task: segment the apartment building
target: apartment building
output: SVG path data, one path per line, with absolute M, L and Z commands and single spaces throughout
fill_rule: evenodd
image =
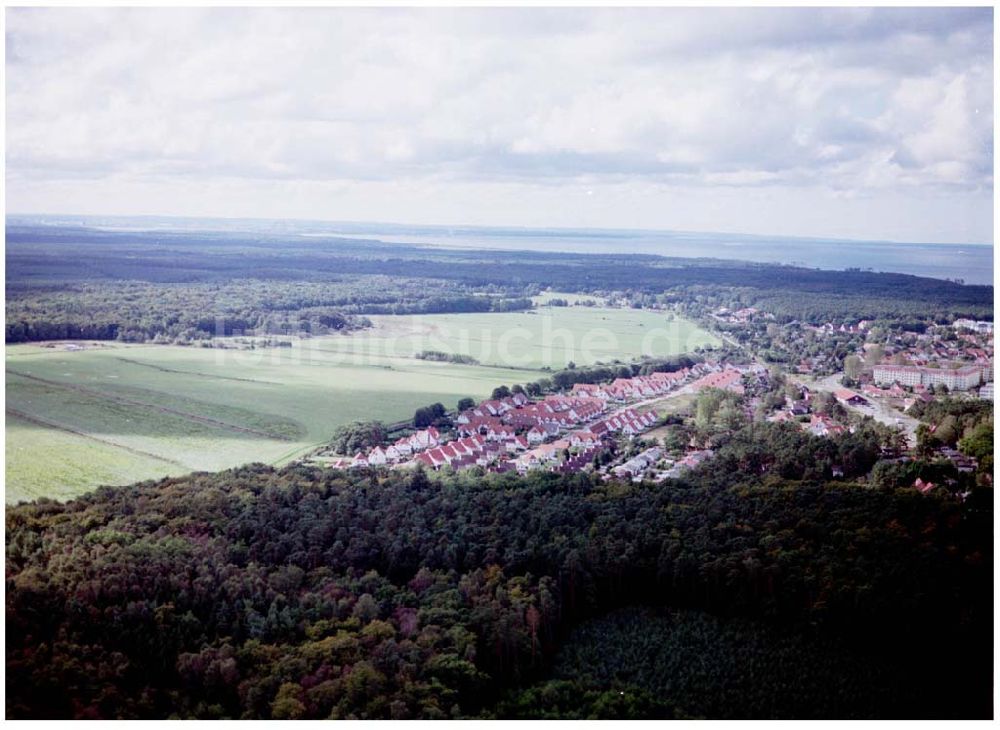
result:
M 920 385 L 927 387 L 932 386 L 945 386 L 950 390 L 956 390 L 963 391 L 978 387 L 984 381 L 984 369 L 979 366 L 972 366 L 955 369 L 918 367 L 910 366 L 878 365 L 873 370 L 873 381 L 879 385 L 889 385 L 893 383 L 913 387 Z

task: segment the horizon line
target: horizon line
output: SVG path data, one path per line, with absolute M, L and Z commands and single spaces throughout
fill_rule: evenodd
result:
M 613 233 L 658 234 L 673 234 L 707 236 L 717 235 L 764 239 L 778 239 L 823 242 L 838 242 L 863 244 L 941 246 L 972 246 L 995 248 L 995 242 L 942 242 L 918 241 L 878 238 L 846 238 L 833 236 L 757 233 L 659 228 L 627 228 L 586 226 L 578 227 L 564 226 L 480 224 L 462 223 L 414 223 L 393 221 L 328 219 L 319 218 L 206 215 L 186 215 L 150 213 L 116 214 L 92 213 L 13 213 L 5 211 L 5 227 L 9 218 L 26 217 L 58 217 L 185 220 L 196 221 L 219 221 L 288 222 L 336 225 L 375 226 L 390 226 L 431 229 L 438 228 L 453 228 L 477 230 L 497 230 L 577 232 L 587 231 Z

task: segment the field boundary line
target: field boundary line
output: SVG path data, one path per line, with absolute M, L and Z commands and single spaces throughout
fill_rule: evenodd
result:
M 231 381 L 240 382 L 257 383 L 275 385 L 285 385 L 278 381 L 262 380 L 256 379 L 225 376 L 171 368 L 138 361 L 123 357 L 115 356 L 114 359 L 137 366 L 151 368 L 163 372 L 213 379 L 227 380 Z
M 69 433 L 126 452 L 160 461 L 186 469 L 191 470 L 190 466 L 181 462 L 138 449 L 127 446 L 80 431 L 65 425 L 25 413 L 10 407 L 6 407 L 5 412 L 26 421 L 48 428 Z
M 30 380 L 35 381 L 58 388 L 69 390 L 130 406 L 146 408 L 172 415 L 188 420 L 216 427 L 254 435 L 280 441 L 293 441 L 288 437 L 274 434 L 267 432 L 240 426 L 215 419 L 144 402 L 102 392 L 78 385 L 61 383 L 31 375 L 26 374 L 7 368 L 5 372 Z
M 304 348 L 304 350 L 345 356 L 356 355 L 363 357 L 370 357 L 386 359 L 425 362 L 440 362 L 419 358 L 414 355 L 391 355 L 366 352 L 362 350 L 333 350 L 321 347 Z M 459 365 L 472 368 L 476 367 L 531 372 L 533 373 L 546 372 L 539 368 L 511 365 L 497 364 L 479 361 L 472 363 L 453 363 L 445 361 L 441 364 Z M 348 365 L 361 366 L 372 365 L 365 363 L 348 363 Z

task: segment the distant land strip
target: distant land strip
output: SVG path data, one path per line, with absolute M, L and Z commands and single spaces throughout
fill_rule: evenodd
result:
M 26 374 L 7 368 L 7 372 L 23 378 L 62 389 L 78 392 L 98 398 L 112 401 L 131 406 L 151 409 L 157 411 L 212 426 L 281 441 L 293 441 L 289 437 L 233 424 L 208 417 L 177 410 L 99 391 L 77 385 L 62 383 Z

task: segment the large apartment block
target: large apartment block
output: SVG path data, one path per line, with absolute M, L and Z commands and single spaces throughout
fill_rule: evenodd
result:
M 927 387 L 944 385 L 950 390 L 958 390 L 963 391 L 978 387 L 984 380 L 984 368 L 980 366 L 970 366 L 953 370 L 910 366 L 878 365 L 873 370 L 873 381 L 879 385 L 890 385 L 894 383 L 912 387 L 920 385 Z
M 978 321 L 966 319 L 958 319 L 953 322 L 952 326 L 955 328 L 965 328 L 980 333 L 989 333 L 993 332 L 993 322 L 985 321 Z

